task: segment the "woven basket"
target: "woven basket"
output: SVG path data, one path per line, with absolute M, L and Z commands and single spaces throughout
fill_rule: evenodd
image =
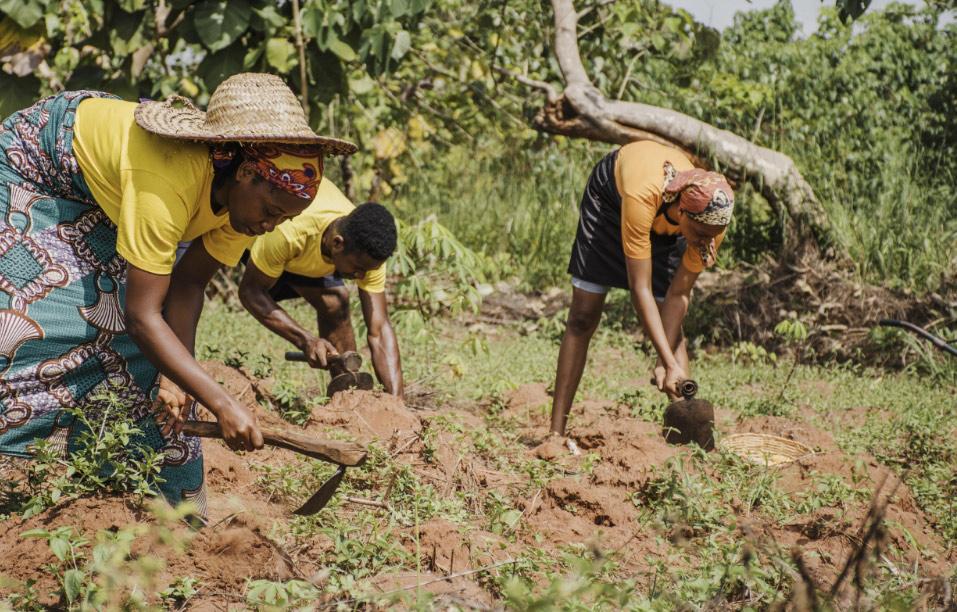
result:
M 753 463 L 773 467 L 787 464 L 804 457 L 815 454 L 813 449 L 799 442 L 789 439 L 769 434 L 755 433 L 740 433 L 725 436 L 721 438 L 719 447 L 729 451 Z

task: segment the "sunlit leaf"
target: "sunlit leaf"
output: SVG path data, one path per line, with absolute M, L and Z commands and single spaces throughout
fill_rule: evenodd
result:
M 411 47 L 411 37 L 408 31 L 404 30 L 400 30 L 396 35 L 391 54 L 392 59 L 398 60 L 405 56 Z
M 317 38 L 323 26 L 323 13 L 318 6 L 307 6 L 300 13 L 300 20 L 304 37 L 309 38 Z
M 121 8 L 125 11 L 130 13 L 142 10 L 146 5 L 146 0 L 116 0 L 117 4 Z
M 409 14 L 411 7 L 410 0 L 391 0 L 391 15 L 395 18 L 399 18 Z
M 276 6 L 270 5 L 265 6 L 265 7 L 253 9 L 255 13 L 261 20 L 263 25 L 274 30 L 284 27 L 288 22 L 287 18 L 284 15 L 280 14 Z
M 375 81 L 367 74 L 363 74 L 361 77 L 349 80 L 349 89 L 354 93 L 360 95 L 367 93 L 372 90 L 375 85 Z
M 346 43 L 336 38 L 331 38 L 328 43 L 328 50 L 332 52 L 337 56 L 344 61 L 355 61 L 358 57 L 353 49 Z
M 263 54 L 264 50 L 264 46 L 256 46 L 258 47 L 251 48 L 247 51 L 243 59 L 243 70 L 249 70 L 253 68 Z
M 377 159 L 391 159 L 400 155 L 406 150 L 405 136 L 401 131 L 393 127 L 378 132 L 372 141 L 372 148 Z
M 238 38 L 248 28 L 252 11 L 251 7 L 246 0 L 206 0 L 195 7 L 193 17 L 194 24 L 202 42 L 212 51 L 218 51 L 228 46 Z
M 49 542 L 49 546 L 52 553 L 61 561 L 65 561 L 69 555 L 70 547 L 69 543 L 65 540 L 60 538 L 51 538 Z
M 267 41 L 265 54 L 266 52 L 267 63 L 282 73 L 287 73 L 298 63 L 296 47 L 288 40 L 284 38 L 272 38 Z
M 77 569 L 70 569 L 64 572 L 63 578 L 64 594 L 69 602 L 73 602 L 77 600 L 82 590 L 83 584 L 86 578 L 85 573 Z
M 30 28 L 40 21 L 43 16 L 43 4 L 38 0 L 0 0 L 0 10 L 24 28 Z

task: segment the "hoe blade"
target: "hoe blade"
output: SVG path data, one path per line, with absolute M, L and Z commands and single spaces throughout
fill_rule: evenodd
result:
M 324 483 L 317 492 L 304 503 L 301 507 L 294 511 L 294 515 L 307 516 L 312 515 L 324 508 L 333 496 L 342 481 L 345 472 L 346 466 L 340 465 L 336 472 Z

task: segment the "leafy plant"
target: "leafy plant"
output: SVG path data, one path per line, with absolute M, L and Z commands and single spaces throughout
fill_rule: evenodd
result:
M 255 606 L 267 609 L 284 610 L 306 605 L 316 600 L 321 593 L 314 585 L 302 580 L 292 580 L 285 582 L 277 582 L 265 580 L 252 580 L 247 583 L 246 598 L 246 603 Z
M 114 392 L 106 392 L 93 398 L 85 406 L 67 411 L 75 420 L 75 440 L 68 455 L 64 458 L 63 451 L 47 440 L 35 444 L 35 459 L 29 464 L 28 483 L 32 496 L 23 504 L 22 513 L 25 519 L 67 499 L 102 490 L 113 492 L 130 492 L 141 500 L 145 496 L 155 494 L 163 456 L 142 440 L 143 433 L 134 423 L 125 406 Z
M 163 560 L 154 556 L 139 556 L 132 553 L 134 542 L 146 538 L 154 545 L 166 545 L 170 550 L 182 552 L 186 539 L 170 527 L 197 512 L 193 504 L 183 504 L 174 509 L 155 504 L 152 509 L 156 524 L 152 525 L 140 524 L 97 532 L 94 544 L 73 526 L 61 526 L 49 530 L 40 528 L 24 531 L 20 537 L 45 540 L 56 561 L 47 567 L 60 583 L 59 595 L 62 606 L 69 610 L 106 609 L 144 610 L 152 607 L 150 597 L 154 592 L 164 566 Z M 183 595 L 187 599 L 196 580 L 182 577 L 156 595 L 162 597 Z M 27 592 L 14 600 L 18 603 L 28 603 L 34 600 L 28 584 Z

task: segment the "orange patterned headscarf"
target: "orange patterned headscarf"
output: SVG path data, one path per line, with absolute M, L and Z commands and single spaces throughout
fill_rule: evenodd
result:
M 323 172 L 322 149 L 312 146 L 281 144 L 242 144 L 241 148 L 244 158 L 253 163 L 255 171 L 273 186 L 303 199 L 312 200 L 316 195 Z
M 696 168 L 688 171 L 677 172 L 667 183 L 664 191 L 666 201 L 673 201 L 676 197 L 680 197 L 679 207 L 693 219 L 708 225 L 725 226 L 730 223 L 734 206 L 734 193 L 724 176 L 718 173 Z

